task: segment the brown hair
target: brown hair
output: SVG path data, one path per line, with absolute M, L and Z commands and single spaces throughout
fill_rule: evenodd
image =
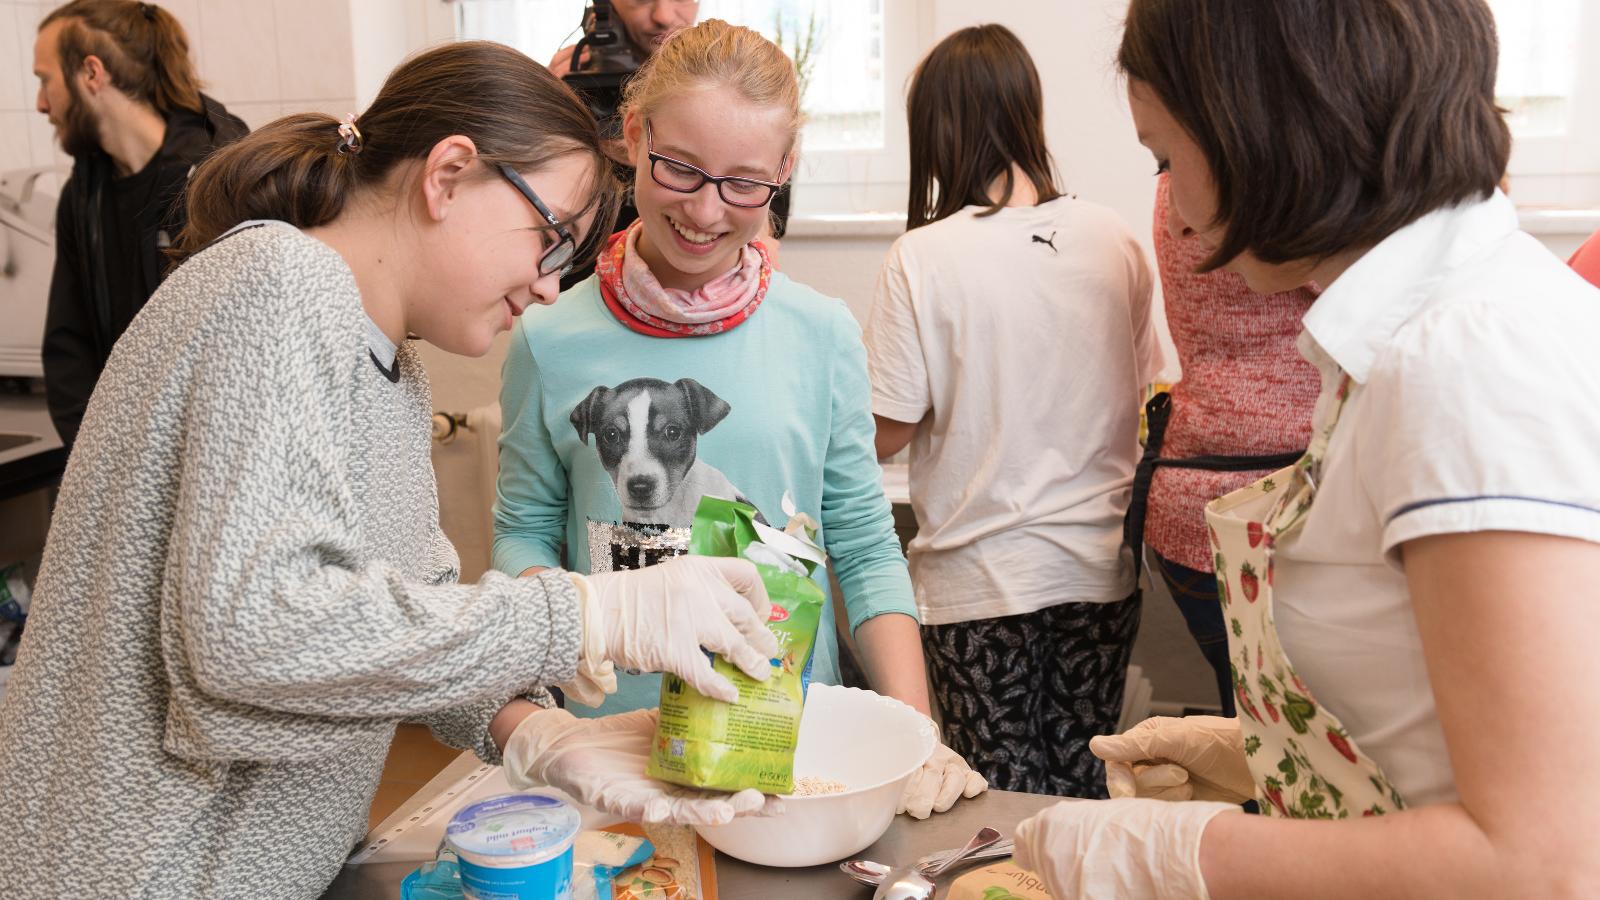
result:
M 1059 198 L 1054 163 L 1044 138 L 1041 82 L 1030 55 L 1015 34 L 1002 25 L 990 24 L 962 29 L 946 37 L 927 54 L 912 75 L 907 102 L 910 151 L 910 188 L 907 211 L 907 230 L 938 221 L 969 205 L 988 206 L 979 216 L 994 215 L 1008 204 L 1014 189 L 1013 165 L 1019 167 L 1035 188 L 1040 203 Z M 1004 178 L 999 200 L 989 197 L 989 187 L 996 178 Z
M 628 81 L 624 90 L 623 111 L 649 116 L 667 98 L 708 86 L 729 85 L 749 101 L 762 106 L 779 106 L 789 113 L 788 127 L 791 149 L 805 120 L 800 105 L 801 99 L 795 65 L 779 47 L 755 31 L 717 19 L 709 19 L 673 33 Z
M 63 22 L 57 48 L 62 72 L 69 81 L 91 55 L 100 59 L 113 86 L 135 100 L 151 105 L 162 116 L 182 110 L 197 113 L 204 112 L 199 90 L 201 85 L 189 55 L 188 39 L 182 26 L 174 16 L 157 5 L 130 0 L 74 0 L 48 14 L 41 23 L 40 30 L 55 22 Z
M 1493 15 L 1482 0 L 1339 0 L 1335 2 L 1244 2 L 1240 0 L 1132 0 L 1117 61 L 1122 72 L 1145 85 L 1197 143 L 1210 167 L 1217 196 L 1216 223 L 1225 229 L 1217 249 L 1203 268 L 1211 271 L 1246 250 L 1267 263 L 1324 258 L 1345 250 L 1371 246 L 1432 210 L 1491 195 L 1505 170 L 1511 136 L 1493 96 L 1498 55 Z
M 579 263 L 597 250 L 615 215 L 616 184 L 610 164 L 602 154 L 597 124 L 577 95 L 541 65 L 514 49 L 488 41 L 449 43 L 414 56 L 395 69 L 356 124 L 362 139 L 358 153 L 341 153 L 340 121 L 325 114 L 305 113 L 282 117 L 214 153 L 194 173 L 187 192 L 188 224 L 175 256 L 184 259 L 242 221 L 275 218 L 305 229 L 332 222 L 358 192 L 380 189 L 397 165 L 427 158 L 439 140 L 462 134 L 474 141 L 484 177 L 499 177 L 493 166 L 504 163 L 519 171 L 535 171 L 565 154 L 580 153 L 592 158 L 593 183 L 590 199 L 574 219 L 597 207 L 600 212 L 580 248 Z

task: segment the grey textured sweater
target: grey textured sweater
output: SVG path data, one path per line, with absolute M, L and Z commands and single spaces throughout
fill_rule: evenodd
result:
M 457 585 L 457 555 L 440 530 L 429 448 L 430 395 L 424 371 L 409 345 L 399 350 L 396 383 L 379 372 L 367 350 L 362 306 L 353 275 L 334 250 L 285 224 L 250 226 L 215 243 L 171 275 L 118 343 L 93 397 L 63 484 L 25 638 L 0 713 L 0 898 L 317 897 L 365 829 L 367 812 L 395 726 L 403 717 L 426 720 L 442 740 L 498 762 L 486 725 L 505 699 L 520 694 L 548 702 L 542 687 L 573 676 L 580 635 L 571 582 L 558 573 L 519 581 L 491 571 L 476 585 Z

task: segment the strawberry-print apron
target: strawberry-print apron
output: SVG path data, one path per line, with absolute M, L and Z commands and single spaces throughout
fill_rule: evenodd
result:
M 1318 702 L 1283 651 L 1273 619 L 1273 568 L 1276 543 L 1303 526 L 1316 494 L 1322 459 L 1350 391 L 1350 378 L 1343 377 L 1329 424 L 1314 436 L 1305 455 L 1293 465 L 1208 504 L 1206 511 L 1224 615 L 1228 622 L 1230 662 L 1246 756 L 1255 781 L 1258 801 L 1263 814 L 1295 818 L 1345 818 L 1355 815 L 1378 815 L 1404 808 L 1404 803 L 1378 765 L 1355 745 L 1338 719 Z

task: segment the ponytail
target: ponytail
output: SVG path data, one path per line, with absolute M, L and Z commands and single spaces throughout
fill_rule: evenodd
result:
M 190 57 L 188 39 L 182 26 L 170 12 L 154 4 L 125 0 L 75 0 L 52 11 L 40 24 L 40 30 L 53 23 L 63 22 L 57 45 L 62 71 L 69 76 L 79 70 L 87 58 L 93 55 L 101 61 L 114 87 L 136 100 L 147 103 L 163 116 L 180 111 L 202 113 L 204 109 L 200 94 L 201 84 Z
M 187 185 L 187 223 L 174 256 L 184 259 L 239 223 L 256 219 L 278 219 L 304 229 L 328 224 L 341 213 L 363 178 L 357 170 L 359 155 L 340 153 L 339 121 L 325 114 L 303 113 L 282 117 L 213 153 L 194 173 Z
M 594 118 L 574 92 L 542 66 L 512 48 L 491 42 L 471 41 L 442 45 L 406 60 L 391 73 L 370 106 L 348 130 L 358 136 L 352 147 L 334 117 L 310 112 L 283 117 L 214 152 L 197 169 L 187 186 L 187 225 L 173 255 L 180 262 L 241 222 L 256 219 L 280 219 L 304 230 L 333 222 L 357 194 L 382 189 L 393 171 L 406 162 L 425 160 L 439 141 L 456 134 L 472 139 L 485 176 L 501 163 L 523 172 L 536 171 L 556 159 L 575 153 L 590 157 L 594 179 L 588 203 L 573 216 L 579 219 L 594 207 L 600 212 L 579 250 L 579 262 L 595 255 L 615 216 L 617 188 Z
M 150 58 L 153 71 L 152 103 L 159 112 L 181 110 L 203 113 L 204 109 L 200 94 L 201 84 L 191 60 L 187 36 L 182 26 L 173 15 L 164 9 L 148 3 L 141 3 L 152 32 L 150 43 L 152 53 Z

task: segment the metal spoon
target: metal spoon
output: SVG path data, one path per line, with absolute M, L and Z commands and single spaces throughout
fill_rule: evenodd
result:
M 840 870 L 854 881 L 870 886 L 876 886 L 892 871 L 892 867 L 876 861 L 865 859 L 855 859 L 839 863 Z M 968 863 L 1011 856 L 1015 850 L 1012 840 L 1003 840 L 968 855 L 964 861 Z M 916 868 L 923 873 L 945 862 L 960 851 L 954 849 L 928 854 L 917 861 Z
M 935 878 L 948 868 L 973 853 L 999 841 L 1002 836 L 996 829 L 985 827 L 975 834 L 964 848 L 924 874 L 914 866 L 898 868 L 885 876 L 874 893 L 874 900 L 929 900 L 936 895 Z

